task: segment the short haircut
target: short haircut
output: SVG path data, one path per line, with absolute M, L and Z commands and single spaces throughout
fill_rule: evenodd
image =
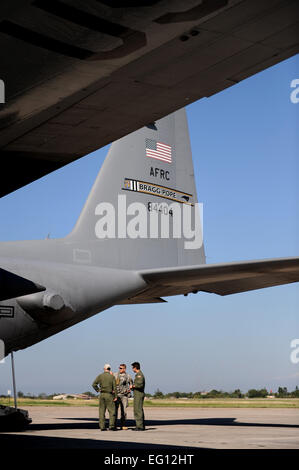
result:
M 124 363 L 120 364 L 120 367 L 122 367 L 126 368 L 126 364 L 122 364 Z
M 140 369 L 140 363 L 138 362 L 134 362 L 130 365 L 134 368 Z

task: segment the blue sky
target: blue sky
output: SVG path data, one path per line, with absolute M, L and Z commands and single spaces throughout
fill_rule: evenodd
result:
M 105 363 L 109 361 L 115 371 L 120 362 L 140 361 L 146 378 L 146 390 L 151 393 L 158 388 L 164 392 L 209 390 L 213 388 L 225 390 L 260 388 L 277 390 L 278 386 L 286 386 L 292 391 L 299 382 L 299 367 L 290 360 L 292 339 L 299 338 L 299 284 L 294 284 L 223 297 L 205 293 L 169 298 L 167 304 L 126 306 L 114 307 L 28 349 L 15 353 L 17 388 L 25 393 L 80 392 L 92 389 L 90 385 Z M 187 107 L 188 118 L 198 197 L 204 206 L 204 240 L 208 263 L 291 256 L 299 256 L 299 162 L 298 105 L 291 102 L 291 81 L 299 77 L 299 57 L 297 56 L 264 71 L 210 98 L 201 100 Z M 13 240 L 63 237 L 73 228 L 109 147 L 105 147 L 1 199 L 0 208 L 3 223 L 0 228 L 0 241 Z M 0 394 L 11 388 L 10 358 L 0 365 Z

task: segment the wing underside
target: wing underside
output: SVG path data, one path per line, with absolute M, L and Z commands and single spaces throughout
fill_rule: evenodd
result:
M 0 154 L 5 166 L 5 178 L 1 180 L 0 197 L 47 174 L 184 106 L 204 97 L 208 97 L 298 53 L 299 49 L 298 2 L 294 0 L 269 0 L 265 1 L 239 0 L 186 0 L 182 2 L 151 0 L 145 2 L 127 1 L 61 0 L 31 0 L 24 2 L 13 2 L 13 7 L 7 6 L 5 1 L 0 3 L 0 56 L 1 64 L 0 87 Z M 1 94 L 1 84 L 5 91 L 5 105 Z

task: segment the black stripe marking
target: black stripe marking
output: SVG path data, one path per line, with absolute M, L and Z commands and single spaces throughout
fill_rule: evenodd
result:
M 51 2 L 43 0 L 36 0 L 31 4 L 47 12 L 71 22 L 95 31 L 107 34 L 108 35 L 118 37 L 122 37 L 130 32 L 130 29 L 118 24 L 106 20 L 69 5 L 65 4 L 58 0 L 51 0 Z
M 10 36 L 23 41 L 31 44 L 37 47 L 40 47 L 49 50 L 53 52 L 71 57 L 82 60 L 90 58 L 94 54 L 92 51 L 74 46 L 52 38 L 28 29 L 10 21 L 5 20 L 0 23 L 0 32 L 4 33 Z
M 228 0 L 203 0 L 203 3 L 184 12 L 178 12 L 168 13 L 158 18 L 154 21 L 160 24 L 165 24 L 181 22 L 194 21 L 202 18 L 224 7 L 228 4 Z

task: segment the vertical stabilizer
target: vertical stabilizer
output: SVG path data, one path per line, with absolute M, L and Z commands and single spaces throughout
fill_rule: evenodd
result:
M 194 172 L 185 110 L 182 109 L 120 139 L 112 144 L 76 225 L 68 239 L 78 245 L 78 250 L 89 250 L 91 264 L 128 269 L 196 265 L 205 263 L 204 247 L 202 241 L 202 223 L 200 217 L 194 178 Z

